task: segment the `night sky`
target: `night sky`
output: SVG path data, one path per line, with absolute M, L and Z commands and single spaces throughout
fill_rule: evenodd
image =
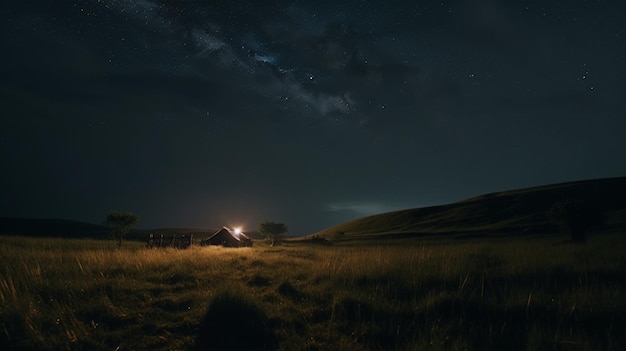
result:
M 265 220 L 285 223 L 292 235 L 309 234 L 351 219 L 392 210 L 443 204 L 490 192 L 576 180 L 626 175 L 626 2 L 614 0 L 511 1 L 499 0 L 414 1 L 292 1 L 104 0 L 58 1 L 4 0 L 0 17 L 2 29 L 0 64 L 0 217 L 61 218 L 100 224 L 110 210 L 132 211 L 140 217 L 139 228 L 241 226 L 249 231 Z

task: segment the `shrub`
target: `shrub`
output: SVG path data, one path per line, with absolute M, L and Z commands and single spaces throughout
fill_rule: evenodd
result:
M 592 206 L 581 198 L 569 198 L 571 199 L 561 200 L 556 202 L 548 209 L 547 214 L 548 218 L 559 225 L 563 233 L 570 235 L 574 242 L 582 243 L 586 243 L 586 233 L 594 226 L 601 224 L 601 212 L 596 208 Z
M 268 318 L 261 308 L 247 299 L 225 291 L 215 297 L 209 307 L 200 325 L 200 333 L 195 346 L 195 350 L 275 350 L 278 346 L 274 331 L 270 328 Z

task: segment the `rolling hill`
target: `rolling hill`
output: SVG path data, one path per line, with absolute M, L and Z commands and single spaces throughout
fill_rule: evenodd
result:
M 375 238 L 415 237 L 431 235 L 451 235 L 461 238 L 467 238 L 479 236 L 496 236 L 516 234 L 543 234 L 556 232 L 558 228 L 547 219 L 546 212 L 555 201 L 573 198 L 581 198 L 604 215 L 605 230 L 626 230 L 626 177 L 620 177 L 563 183 L 494 193 L 479 196 L 455 203 L 445 205 L 401 210 L 359 218 L 313 234 L 318 237 L 333 239 L 339 236 L 348 239 Z M 0 234 L 42 237 L 89 238 L 109 238 L 109 233 L 105 226 L 62 219 L 38 219 L 0 218 Z M 197 228 L 161 228 L 157 229 L 135 229 L 128 235 L 129 240 L 144 240 L 151 233 L 169 235 L 187 234 L 192 233 L 199 238 L 205 237 L 215 232 L 215 229 Z M 249 237 L 257 239 L 262 237 L 256 231 L 246 232 Z
M 401 210 L 359 218 L 321 231 L 312 235 L 325 238 L 359 238 L 404 237 L 445 234 L 461 237 L 490 236 L 531 233 L 536 234 L 554 233 L 559 229 L 546 218 L 546 212 L 556 201 L 574 198 L 580 198 L 604 215 L 605 229 L 626 229 L 626 177 L 620 177 L 563 183 L 487 194 L 447 205 Z
M 57 219 L 21 218 L 0 218 L 0 234 L 5 235 L 31 236 L 34 237 L 52 237 L 75 238 L 95 238 L 97 239 L 109 237 L 109 232 L 105 226 L 77 221 Z

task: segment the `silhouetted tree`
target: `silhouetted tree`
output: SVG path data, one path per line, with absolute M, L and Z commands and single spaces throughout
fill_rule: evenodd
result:
M 118 247 L 121 248 L 124 237 L 129 232 L 133 225 L 135 225 L 138 220 L 138 216 L 130 212 L 124 212 L 112 211 L 106 216 L 105 225 L 109 228 L 114 239 L 118 240 Z
M 283 236 L 287 231 L 287 227 L 282 223 L 277 223 L 265 221 L 260 224 L 258 230 L 261 234 L 265 236 L 266 240 L 271 243 L 272 247 L 278 243 L 282 240 Z
M 601 225 L 602 221 L 602 215 L 600 211 L 590 205 L 581 198 L 572 198 L 555 202 L 549 209 L 547 213 L 548 218 L 559 225 L 563 233 L 570 235 L 574 242 L 585 243 L 587 233 L 592 227 Z

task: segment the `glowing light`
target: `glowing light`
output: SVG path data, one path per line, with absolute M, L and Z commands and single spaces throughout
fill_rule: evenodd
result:
M 241 232 L 241 228 L 234 228 L 233 231 L 236 235 L 239 235 Z

